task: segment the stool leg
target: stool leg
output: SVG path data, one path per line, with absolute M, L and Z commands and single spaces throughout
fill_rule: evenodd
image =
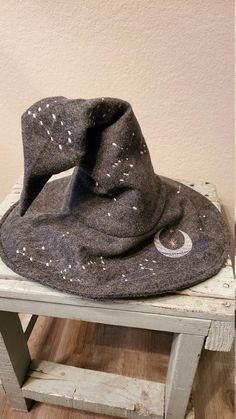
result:
M 30 363 L 30 356 L 25 336 L 24 335 L 18 314 L 10 312 L 0 311 L 0 376 L 4 390 L 13 408 L 24 411 L 28 411 L 30 406 L 30 400 L 24 398 L 22 395 L 21 387 L 25 378 L 26 372 Z
M 183 334 L 175 334 L 173 340 L 170 358 L 167 375 L 165 402 L 165 419 L 184 419 L 189 399 L 194 378 L 204 341 L 206 336 L 202 336 Z

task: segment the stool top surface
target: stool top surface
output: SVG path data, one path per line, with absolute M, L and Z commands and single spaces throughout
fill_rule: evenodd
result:
M 137 311 L 148 313 L 161 314 L 165 314 L 179 316 L 221 320 L 230 320 L 234 315 L 234 275 L 231 261 L 229 257 L 225 264 L 217 275 L 197 285 L 175 293 L 158 297 L 146 298 L 141 298 L 126 300 L 112 300 L 104 302 L 86 299 L 59 292 L 30 280 L 21 277 L 10 269 L 0 260 L 0 311 L 2 299 L 18 299 L 29 300 L 39 302 L 51 302 L 75 306 L 109 308 L 120 310 Z M 179 180 L 184 184 L 206 196 L 221 211 L 220 202 L 214 185 L 207 182 L 190 182 Z M 0 219 L 11 205 L 19 200 L 22 187 L 22 178 L 20 178 L 0 206 Z M 69 172 L 65 172 L 58 175 L 53 176 L 51 180 L 65 176 Z

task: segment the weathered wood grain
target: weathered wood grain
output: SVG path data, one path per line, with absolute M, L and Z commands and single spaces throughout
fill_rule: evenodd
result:
M 164 409 L 164 384 L 111 374 L 72 367 L 45 361 L 33 361 L 28 372 L 28 378 L 22 388 L 23 395 L 34 400 L 83 410 L 101 414 L 106 414 L 125 418 L 136 419 L 163 419 Z
M 24 333 L 26 340 L 28 340 L 30 336 L 34 326 L 38 317 L 39 316 L 29 314 L 25 314 L 22 319 L 21 321 L 22 329 Z M 5 391 L 0 378 L 0 392 L 5 392 Z
M 180 316 L 185 317 L 220 320 L 225 321 L 234 321 L 234 302 L 228 299 L 224 299 L 176 295 L 167 295 L 156 298 L 156 297 L 145 299 L 123 300 L 114 300 L 101 302 L 93 300 L 89 300 L 62 293 L 28 280 L 16 280 L 18 279 L 7 280 L 2 278 L 0 281 L 0 308 L 3 303 L 6 310 L 8 305 L 15 304 L 28 300 L 37 302 L 54 303 L 62 305 L 68 305 L 75 308 L 73 309 L 78 311 L 78 307 L 105 308 L 116 310 L 136 311 L 146 313 Z
M 165 419 L 183 419 L 187 407 L 192 386 L 200 355 L 204 342 L 205 336 L 194 336 L 183 334 L 174 335 L 168 369 L 167 378 L 165 397 Z
M 14 313 L 0 311 L 0 368 L 1 382 L 5 392 L 10 401 L 13 408 L 25 411 L 27 411 L 31 403 L 22 395 L 21 386 L 24 380 L 26 371 L 27 371 L 30 361 L 30 355 L 28 349 L 26 340 L 23 332 L 18 314 Z
M 229 322 L 213 321 L 212 320 L 211 325 L 206 341 L 205 345 L 205 349 L 207 349 L 213 351 L 217 351 L 226 352 L 230 351 L 231 348 L 234 341 L 234 322 Z
M 53 303 L 47 303 L 25 300 L 11 300 L 11 305 L 9 305 L 9 300 L 0 300 L 0 306 L 6 310 L 10 310 L 17 312 L 27 313 L 31 311 L 38 315 L 42 315 L 90 321 L 99 323 L 115 325 L 153 330 L 166 331 L 178 333 L 185 333 L 199 335 L 207 335 L 210 325 L 210 321 L 205 319 L 187 318 L 177 316 L 157 315 L 159 314 L 146 313 L 135 311 L 116 310 L 104 308 L 81 307 L 74 307 L 70 305 L 57 304 Z

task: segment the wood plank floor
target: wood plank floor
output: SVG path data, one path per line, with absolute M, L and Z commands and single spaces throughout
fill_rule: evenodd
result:
M 163 382 L 165 381 L 172 338 L 171 334 L 96 324 L 77 321 L 39 317 L 29 341 L 30 352 L 33 358 L 39 358 L 85 368 L 122 374 L 129 376 Z M 233 388 L 233 377 L 234 361 L 233 352 L 224 354 L 204 351 L 200 363 L 195 382 L 193 397 L 196 413 L 195 419 L 234 419 L 233 401 L 234 397 Z M 0 394 L 0 419 L 106 419 L 113 418 L 106 416 L 87 413 L 65 408 L 35 403 L 28 414 L 16 412 L 10 409 L 7 401 L 3 394 Z

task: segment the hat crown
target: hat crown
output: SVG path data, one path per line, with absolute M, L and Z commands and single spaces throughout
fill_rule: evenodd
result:
M 146 144 L 139 125 L 130 104 L 120 99 L 104 98 L 85 100 L 81 99 L 69 100 L 63 97 L 45 98 L 35 104 L 22 115 L 22 130 L 24 150 L 25 168 L 24 187 L 21 198 L 21 214 L 23 215 L 51 176 L 75 166 L 74 174 L 69 178 L 68 183 L 61 199 L 62 206 L 59 210 L 65 213 L 72 213 L 92 228 L 103 231 L 108 234 L 126 237 L 148 233 L 159 220 L 164 204 L 164 199 L 161 179 L 155 175 Z

